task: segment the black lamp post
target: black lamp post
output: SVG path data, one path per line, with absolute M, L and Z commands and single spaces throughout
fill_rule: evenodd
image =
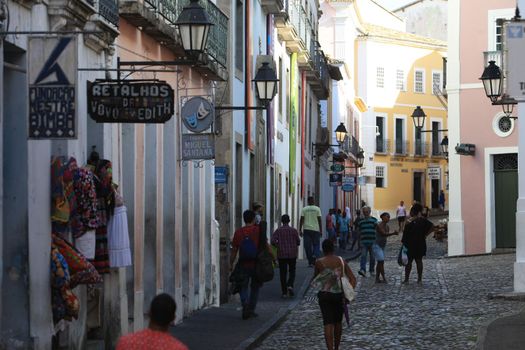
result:
M 447 158 L 448 156 L 448 144 L 449 146 L 448 136 L 444 136 L 440 144 L 442 152 Z
M 364 162 L 364 152 L 362 150 L 358 153 L 357 158 L 357 167 L 361 168 L 363 166 Z
M 254 79 L 252 80 L 255 84 L 257 94 L 261 103 L 265 106 L 267 106 L 275 96 L 277 92 L 277 84 L 279 80 L 277 77 L 276 72 L 270 67 L 268 62 L 263 62 L 261 67 L 258 70 L 256 74 Z
M 344 141 L 347 135 L 347 131 L 343 123 L 339 123 L 341 124 L 335 129 L 336 139 L 339 144 L 342 144 Z
M 489 65 L 485 68 L 481 77 L 480 76 L 480 80 L 482 80 L 486 95 L 493 103 L 497 101 L 502 92 L 502 82 L 503 82 L 501 70 L 495 63 L 495 61 L 489 61 Z
M 414 125 L 417 130 L 421 130 L 423 128 L 426 116 L 426 115 L 423 109 L 419 106 L 417 106 L 415 110 L 413 112 L 411 117 L 413 118 Z
M 501 105 L 502 109 L 506 116 L 510 118 L 515 118 L 512 115 L 514 108 L 514 106 L 518 103 L 514 98 L 509 96 L 506 94 L 502 94 L 501 99 L 500 99 L 495 102 L 493 102 L 493 105 Z
M 204 52 L 209 32 L 212 25 L 214 25 L 210 20 L 204 8 L 199 4 L 198 0 L 190 0 L 190 4 L 183 9 L 175 23 L 177 27 L 182 43 L 184 49 L 189 56 L 195 57 Z

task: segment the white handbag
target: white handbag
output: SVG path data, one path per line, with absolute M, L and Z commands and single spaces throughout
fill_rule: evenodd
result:
M 350 282 L 346 274 L 345 273 L 345 265 L 344 260 L 340 257 L 343 266 L 342 271 L 341 278 L 340 276 L 341 285 L 345 299 L 350 302 L 354 300 L 356 295 L 355 291 Z

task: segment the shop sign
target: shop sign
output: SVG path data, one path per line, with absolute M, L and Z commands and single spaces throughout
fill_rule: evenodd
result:
M 507 73 L 506 75 L 508 91 L 509 96 L 519 101 L 525 101 L 525 71 L 523 68 L 523 57 L 525 57 L 525 21 L 511 21 L 506 26 L 506 40 L 505 47 L 507 50 Z
M 194 160 L 215 159 L 215 150 L 214 133 L 205 133 L 201 134 L 182 134 L 182 160 Z
M 215 116 L 215 110 L 211 103 L 206 99 L 202 97 L 193 97 L 186 101 L 182 107 L 181 114 L 182 120 L 186 128 L 190 131 L 196 133 L 200 133 L 210 128 L 211 124 L 214 122 Z
M 125 80 L 120 81 L 114 80 L 98 80 L 94 82 L 87 82 L 87 93 L 88 113 L 94 121 L 101 123 L 164 123 L 168 121 L 174 113 L 174 91 L 169 84 L 163 81 Z
M 329 185 L 332 187 L 342 186 L 342 179 L 343 178 L 342 174 L 338 173 L 331 173 L 333 174 L 329 174 Z
M 331 165 L 330 170 L 336 172 L 340 172 L 344 171 L 344 164 L 340 164 L 336 163 L 336 164 Z
M 224 166 L 216 166 L 215 169 L 215 184 L 226 184 L 228 181 L 228 167 Z
M 366 184 L 366 177 L 364 176 L 359 176 L 358 179 L 358 185 L 361 186 L 365 186 Z
M 428 168 L 428 178 L 432 180 L 433 179 L 440 179 L 440 173 L 441 175 L 440 168 L 435 167 L 433 168 Z
M 77 57 L 77 46 L 75 37 L 60 36 L 62 37 L 30 37 L 28 43 L 29 61 L 28 68 L 29 90 L 29 112 L 28 135 L 29 139 L 69 139 L 76 138 L 77 122 L 76 109 Z
M 353 192 L 355 187 L 355 184 L 354 177 L 345 176 L 344 178 L 343 176 L 342 186 L 342 190 L 345 192 Z

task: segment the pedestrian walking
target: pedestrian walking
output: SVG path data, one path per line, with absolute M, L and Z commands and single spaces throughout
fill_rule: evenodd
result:
M 340 209 L 333 209 L 335 210 L 335 214 L 336 232 L 336 237 L 339 238 L 340 236 L 340 218 L 342 217 L 342 213 Z M 337 238 L 335 244 L 336 245 L 338 245 Z
M 397 208 L 396 212 L 396 216 L 398 223 L 398 232 L 403 232 L 405 226 L 406 220 L 406 214 L 407 216 L 406 207 L 405 209 L 404 201 L 401 200 L 398 207 Z
M 340 233 L 339 240 L 339 247 L 344 250 L 346 249 L 346 244 L 348 239 L 349 233 L 350 224 L 351 222 L 347 216 L 346 211 L 342 213 L 342 217 L 339 220 L 339 229 Z
M 353 250 L 357 242 L 356 250 L 357 249 L 359 249 L 360 245 L 360 239 L 359 222 L 360 222 L 362 218 L 361 213 L 359 209 L 357 209 L 356 212 L 355 219 L 352 226 L 353 226 L 352 233 L 352 242 L 350 250 Z
M 327 234 L 327 238 L 333 241 L 334 242 L 336 238 L 336 233 L 334 220 L 333 209 L 329 209 L 329 213 L 327 215 L 325 219 L 326 223 L 325 222 Z
M 408 263 L 405 268 L 405 278 L 403 283 L 409 283 L 409 279 L 413 262 L 415 259 L 417 268 L 418 278 L 417 282 L 421 285 L 422 281 L 423 265 L 422 259 L 426 254 L 427 247 L 426 244 L 426 237 L 432 232 L 433 224 L 426 218 L 422 216 L 423 207 L 419 204 L 414 204 L 411 209 L 410 214 L 411 218 L 407 224 L 403 233 L 402 242 L 407 249 Z
M 121 337 L 117 343 L 116 350 L 188 350 L 188 347 L 174 337 L 169 332 L 169 327 L 175 319 L 176 303 L 170 295 L 164 293 L 156 296 L 152 301 L 150 305 L 149 316 L 149 324 L 147 329 L 140 331 Z
M 440 191 L 439 200 L 439 205 L 441 210 L 444 211 L 445 209 L 445 194 L 443 190 Z
M 356 285 L 356 279 L 352 271 L 343 258 L 334 254 L 335 249 L 332 241 L 327 239 L 323 241 L 322 246 L 324 257 L 317 260 L 315 264 L 315 269 L 313 279 L 311 284 L 314 289 L 318 291 L 317 296 L 323 320 L 325 341 L 328 350 L 339 349 L 342 333 L 342 322 L 345 301 L 341 281 L 341 276 L 345 273 L 354 289 Z
M 359 224 L 360 238 L 361 248 L 360 269 L 358 272 L 361 276 L 366 277 L 366 267 L 367 257 L 370 253 L 369 271 L 371 276 L 375 274 L 375 261 L 372 250 L 373 243 L 375 242 L 376 234 L 377 219 L 371 216 L 371 208 L 366 206 L 362 208 L 363 217 Z
M 349 222 L 349 228 L 345 245 L 345 249 L 346 249 L 346 245 L 350 243 L 351 236 L 350 232 L 351 234 L 352 216 L 351 211 L 349 207 L 347 206 L 345 207 L 346 217 L 348 218 Z
M 273 234 L 271 238 L 271 244 L 277 247 L 277 256 L 279 264 L 280 277 L 282 296 L 284 298 L 294 296 L 294 285 L 296 270 L 296 262 L 298 254 L 298 247 L 300 244 L 300 240 L 298 231 L 289 225 L 290 221 L 289 215 L 284 214 L 281 219 L 282 226 L 277 229 Z
M 385 212 L 380 215 L 381 221 L 376 228 L 376 239 L 373 245 L 373 249 L 375 260 L 377 261 L 376 270 L 376 276 L 375 283 L 387 283 L 384 270 L 385 250 L 387 241 L 387 237 L 398 234 L 397 230 L 391 233 L 390 234 L 388 223 L 390 219 L 390 215 Z
M 232 249 L 230 261 L 230 270 L 233 270 L 233 266 L 238 253 L 239 257 L 234 273 L 243 277 L 239 292 L 242 305 L 242 319 L 245 320 L 253 317 L 257 317 L 255 310 L 258 299 L 259 290 L 262 286 L 261 282 L 256 279 L 256 261 L 259 251 L 266 248 L 273 255 L 272 249 L 268 243 L 267 238 L 265 234 L 261 234 L 259 226 L 255 224 L 256 213 L 250 210 L 246 210 L 243 214 L 245 225 L 235 231 L 232 242 Z
M 302 238 L 304 236 L 304 247 L 307 258 L 308 259 L 309 267 L 313 267 L 316 259 L 320 254 L 320 238 L 322 234 L 322 216 L 320 208 L 314 205 L 314 197 L 310 196 L 307 201 L 309 204 L 302 209 L 301 214 L 299 229 Z
M 258 225 L 262 222 L 263 219 L 264 207 L 260 202 L 254 202 L 252 206 L 253 210 L 255 214 L 255 224 Z

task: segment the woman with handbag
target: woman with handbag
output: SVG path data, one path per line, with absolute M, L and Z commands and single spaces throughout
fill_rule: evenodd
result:
M 346 299 L 353 299 L 353 289 L 356 285 L 356 279 L 352 271 L 342 258 L 334 254 L 334 245 L 331 240 L 325 239 L 322 244 L 322 248 L 324 256 L 316 261 L 314 275 L 312 281 L 312 287 L 318 291 L 318 299 L 323 319 L 325 340 L 328 350 L 338 350 L 340 344 L 342 332 L 342 321 L 345 305 L 349 301 Z

